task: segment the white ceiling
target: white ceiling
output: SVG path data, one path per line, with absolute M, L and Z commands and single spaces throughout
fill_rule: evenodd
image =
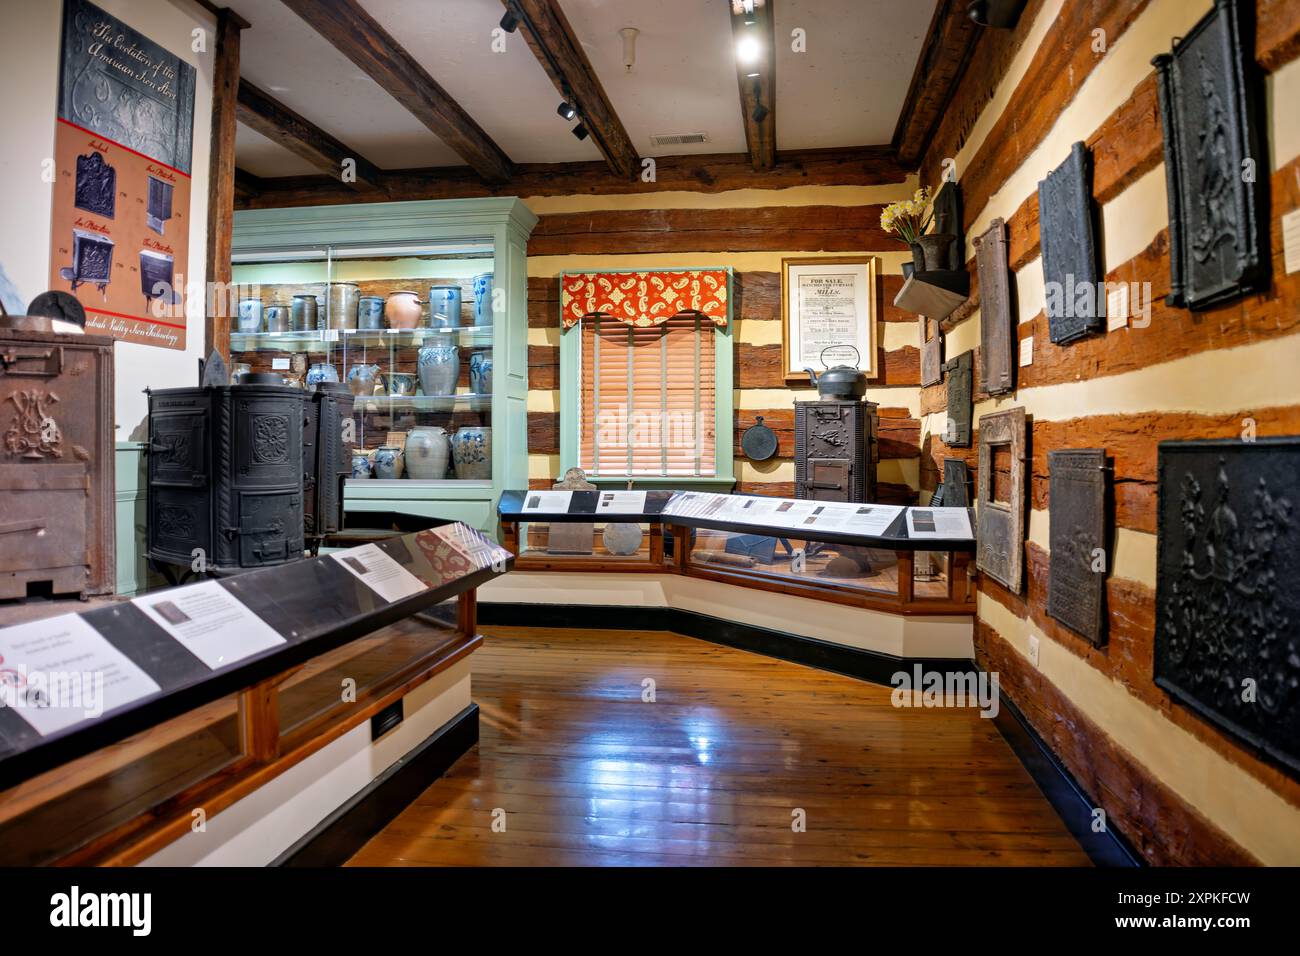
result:
M 639 153 L 646 155 L 745 151 L 727 0 L 560 0 L 564 10 Z M 779 149 L 881 144 L 890 141 L 937 0 L 775 0 L 777 48 L 777 143 Z M 491 33 L 504 11 L 500 0 L 360 0 L 365 7 L 517 163 L 598 160 L 600 155 L 590 141 L 577 141 L 554 110 L 560 98 L 520 34 L 507 35 L 505 53 L 491 51 Z M 242 75 L 382 168 L 463 165 L 459 157 L 297 15 L 277 0 L 226 0 L 253 25 L 242 33 Z M 240 125 L 237 140 L 237 165 L 258 176 L 303 175 L 318 171 L 282 147 Z M 652 148 L 650 135 L 706 132 L 707 144 Z M 636 63 L 631 73 L 624 70 L 620 27 L 638 27 Z M 791 30 L 806 31 L 807 53 L 791 52 Z

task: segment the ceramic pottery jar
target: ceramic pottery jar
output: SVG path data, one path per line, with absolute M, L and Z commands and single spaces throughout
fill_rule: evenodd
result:
M 305 294 L 294 295 L 291 305 L 291 329 L 296 332 L 316 330 L 318 319 L 318 301 L 315 295 Z
M 355 452 L 352 457 L 351 470 L 351 477 L 355 479 L 369 479 L 373 477 L 370 455 L 360 452 Z
M 923 251 L 924 265 L 925 271 L 937 271 L 945 268 L 948 250 L 956 238 L 953 234 L 932 233 L 918 237 L 917 243 Z M 915 262 L 915 249 L 912 255 Z
M 359 288 L 355 283 L 337 282 L 329 285 L 328 293 L 327 312 L 328 328 L 334 330 L 356 330 L 358 320 Z
M 464 480 L 490 480 L 492 475 L 491 458 L 491 427 L 468 426 L 459 428 L 451 438 L 451 446 L 456 478 Z
M 454 345 L 426 345 L 419 349 L 417 366 L 421 390 L 425 396 L 445 396 L 454 394 L 459 375 L 460 364 L 459 347 Z
M 430 327 L 435 328 L 458 328 L 460 324 L 462 297 L 461 289 L 457 286 L 443 286 L 430 286 L 429 295 Z
M 606 525 L 602 534 L 602 541 L 607 551 L 611 554 L 621 556 L 627 556 L 635 554 L 640 547 L 643 537 L 643 532 L 638 524 L 625 522 L 619 522 Z
M 388 372 L 384 375 L 388 395 L 401 397 L 416 395 L 417 378 L 415 374 L 409 373 Z
M 374 451 L 374 469 L 375 477 L 381 479 L 398 479 L 402 477 L 404 468 L 403 454 L 399 448 L 392 446 L 384 446 Z
M 479 326 L 489 326 L 493 324 L 492 294 L 493 290 L 493 273 L 489 272 L 475 275 L 472 281 L 474 300 L 474 325 Z
M 353 395 L 359 397 L 373 394 L 380 366 L 376 364 L 367 365 L 359 364 L 352 366 L 348 373 L 347 382 L 348 387 Z
M 285 303 L 275 303 L 265 307 L 264 311 L 266 331 L 274 333 L 289 332 L 291 327 L 290 307 Z
M 359 299 L 357 328 L 363 330 L 381 330 L 384 326 L 383 322 L 385 309 L 384 299 L 379 296 L 361 296 Z
M 238 305 L 238 313 L 237 328 L 240 333 L 255 333 L 262 331 L 263 315 L 263 304 L 261 300 L 256 298 L 243 298 Z
M 470 356 L 469 372 L 471 391 L 477 395 L 490 395 L 492 390 L 492 369 L 493 365 L 491 354 L 486 352 L 476 352 Z
M 420 426 L 409 430 L 406 440 L 404 453 L 408 477 L 414 479 L 436 480 L 445 478 L 449 461 L 450 447 L 448 435 L 441 426 Z
M 333 365 L 328 363 L 316 363 L 311 366 L 306 375 L 305 382 L 309 386 L 324 382 L 339 382 L 339 376 Z
M 389 327 L 393 329 L 413 329 L 418 326 L 421 314 L 421 305 L 416 292 L 403 290 L 390 293 L 384 305 L 384 316 Z

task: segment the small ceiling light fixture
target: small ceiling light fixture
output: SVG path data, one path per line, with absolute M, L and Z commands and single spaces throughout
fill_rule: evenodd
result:
M 623 61 L 627 72 L 631 72 L 636 60 L 636 40 L 640 30 L 634 27 L 624 27 L 619 30 L 619 34 L 622 38 L 623 44 Z
M 744 64 L 752 64 L 757 62 L 762 48 L 757 38 L 751 34 L 747 34 L 738 41 L 736 50 L 739 61 Z
M 577 116 L 577 109 L 569 102 L 565 99 L 557 108 L 557 114 L 567 121 L 572 120 Z
M 509 33 L 513 33 L 517 28 L 519 23 L 519 19 L 511 8 L 508 8 L 499 23 L 500 28 Z
M 571 130 L 572 134 L 580 141 L 586 139 L 588 135 L 588 131 L 584 124 L 580 123 Z

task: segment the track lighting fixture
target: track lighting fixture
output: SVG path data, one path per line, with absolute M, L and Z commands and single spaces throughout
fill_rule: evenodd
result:
M 509 33 L 514 33 L 518 26 L 519 20 L 513 10 L 508 8 L 499 23 L 500 28 Z
M 557 114 L 566 121 L 573 120 L 577 114 L 576 108 L 566 100 L 561 102 L 557 109 Z
M 588 131 L 584 124 L 580 123 L 571 130 L 572 134 L 579 140 L 583 140 L 586 139 L 588 135 Z

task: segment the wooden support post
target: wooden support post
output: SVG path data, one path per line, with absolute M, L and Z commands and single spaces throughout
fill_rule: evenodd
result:
M 241 692 L 239 696 L 238 714 L 242 748 L 245 755 L 257 763 L 271 762 L 279 755 L 279 744 L 278 687 L 282 677 L 278 676 L 263 681 Z
M 457 623 L 458 631 L 469 638 L 477 633 L 477 589 L 473 588 L 458 595 Z
M 905 604 L 911 603 L 914 597 L 913 580 L 914 556 L 912 551 L 898 551 L 897 556 L 898 590 L 900 603 Z
M 519 553 L 519 523 L 512 520 L 503 520 L 501 524 L 502 530 L 502 544 L 504 548 L 517 556 Z
M 949 554 L 949 588 L 948 595 L 951 600 L 965 603 L 971 601 L 971 580 L 969 574 L 970 557 L 964 553 L 953 552 Z
M 652 565 L 662 565 L 664 560 L 663 533 L 664 526 L 660 523 L 652 523 L 650 527 L 649 548 L 649 560 Z
M 207 220 L 206 282 L 222 289 L 231 282 L 231 248 L 236 185 L 235 144 L 240 65 L 240 31 L 250 25 L 230 8 L 222 8 L 217 14 L 213 91 Z M 203 305 L 206 318 L 204 336 L 204 356 L 216 348 L 226 361 L 230 362 L 230 315 L 232 294 L 207 295 Z
M 688 568 L 691 529 L 683 526 L 673 526 L 674 544 L 674 562 L 677 572 L 685 574 Z

